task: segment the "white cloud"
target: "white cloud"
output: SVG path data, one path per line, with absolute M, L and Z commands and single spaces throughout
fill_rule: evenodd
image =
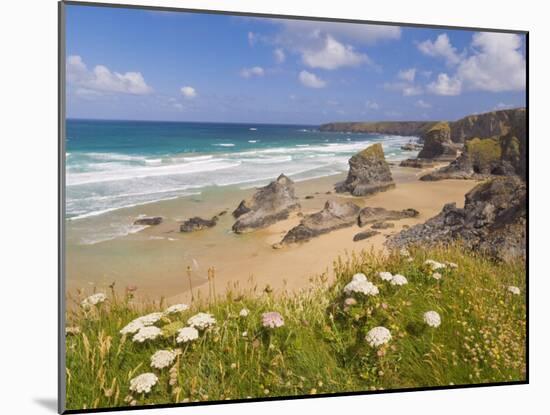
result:
M 114 93 L 140 95 L 145 95 L 152 92 L 152 88 L 148 86 L 140 72 L 127 72 L 123 74 L 117 72 L 113 72 L 104 65 L 97 65 L 90 71 L 85 64 L 80 56 L 76 55 L 72 55 L 67 58 L 66 66 L 68 83 L 79 87 L 81 94 L 86 94 L 90 95 L 91 91 L 109 94 Z
M 314 74 L 305 70 L 302 70 L 299 74 L 299 79 L 302 84 L 307 87 L 312 88 L 322 88 L 326 86 L 326 82 Z
M 384 84 L 384 88 L 388 90 L 397 91 L 401 92 L 403 96 L 412 96 L 419 95 L 423 93 L 423 88 L 420 86 L 414 83 L 416 76 L 416 69 L 414 68 L 407 69 L 401 70 L 397 73 L 397 77 L 398 81 L 394 82 L 388 82 Z
M 513 108 L 515 106 L 512 104 L 508 104 L 501 102 L 499 102 L 494 108 L 494 110 L 501 110 Z
M 458 50 L 451 45 L 449 38 L 447 34 L 443 33 L 438 36 L 435 41 L 427 40 L 422 42 L 418 44 L 418 49 L 424 54 L 429 56 L 438 57 L 443 57 L 449 65 L 457 64 L 461 60 L 461 55 L 456 51 Z
M 255 67 L 241 69 L 240 74 L 243 78 L 259 77 L 264 76 L 265 72 L 263 68 L 259 66 L 253 66 Z
M 481 32 L 473 35 L 472 46 L 475 52 L 459 65 L 457 72 L 458 77 L 464 81 L 469 89 L 495 92 L 524 90 L 526 83 L 526 64 L 521 49 L 521 40 L 520 36 L 513 34 Z
M 367 100 L 365 104 L 366 108 L 369 110 L 377 110 L 381 107 L 380 106 L 377 102 L 373 101 Z
M 456 49 L 451 44 L 446 34 L 439 35 L 435 42 L 427 41 L 420 43 L 418 47 L 424 53 L 431 56 L 444 56 L 448 64 L 456 67 L 455 73 L 451 75 L 440 73 L 437 80 L 431 83 L 427 88 L 433 93 L 441 95 L 458 95 L 464 90 L 473 90 L 493 92 L 516 91 L 524 90 L 526 83 L 526 63 L 521 49 L 522 41 L 520 35 L 502 33 L 478 32 L 473 35 L 469 53 L 456 54 Z
M 428 91 L 434 94 L 438 95 L 451 96 L 455 96 L 460 94 L 462 90 L 462 81 L 455 77 L 450 77 L 445 73 L 440 73 L 437 78 L 437 80 L 433 82 L 428 85 Z
M 346 66 L 357 66 L 364 62 L 368 61 L 367 55 L 355 52 L 353 47 L 349 45 L 345 45 L 339 42 L 329 35 L 327 35 L 324 41 L 324 45 L 321 49 L 313 50 L 304 50 L 302 56 L 303 63 L 313 68 L 319 68 L 331 70 Z
M 401 70 L 399 71 L 397 77 L 402 80 L 410 83 L 414 82 L 416 73 L 416 69 L 414 68 L 409 68 L 411 69 Z
M 419 108 L 425 108 L 425 109 L 433 107 L 432 106 L 432 105 L 428 103 L 421 99 L 416 101 L 415 106 Z
M 285 61 L 286 57 L 285 53 L 284 53 L 283 49 L 279 48 L 275 49 L 274 52 L 273 51 L 274 57 L 277 63 L 282 63 Z
M 198 96 L 197 95 L 196 89 L 190 86 L 185 86 L 180 89 L 181 94 L 187 99 L 192 99 Z

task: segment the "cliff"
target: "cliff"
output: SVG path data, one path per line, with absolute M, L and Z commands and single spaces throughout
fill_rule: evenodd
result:
M 508 134 L 513 125 L 517 125 L 518 120 L 522 118 L 525 122 L 525 108 L 515 108 L 517 109 L 502 110 L 467 116 L 454 122 L 450 123 L 451 129 L 451 141 L 458 143 L 462 143 L 470 138 L 479 137 L 479 138 L 498 137 Z
M 371 133 L 386 134 L 408 136 L 423 136 L 423 134 L 438 122 L 405 121 L 401 121 L 399 122 L 339 122 L 324 124 L 319 127 L 320 131 L 335 132 L 366 133 Z

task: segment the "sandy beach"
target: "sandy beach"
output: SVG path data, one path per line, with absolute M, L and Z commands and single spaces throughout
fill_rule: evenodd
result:
M 456 202 L 459 207 L 463 205 L 465 195 L 477 182 L 466 180 L 427 182 L 419 181 L 418 177 L 426 172 L 415 169 L 392 167 L 392 173 L 397 184 L 395 188 L 369 197 L 354 197 L 334 193 L 332 186 L 346 176 L 338 175 L 298 182 L 294 185 L 305 215 L 320 210 L 328 199 L 351 199 L 361 207 L 370 206 L 397 210 L 413 208 L 420 212 L 419 217 L 395 221 L 395 227 L 382 230 L 380 234 L 362 241 L 354 242 L 353 237 L 357 232 L 370 228 L 356 225 L 320 236 L 302 244 L 273 249 L 272 245 L 280 241 L 287 231 L 299 223 L 300 217 L 296 214 L 267 228 L 241 235 L 234 234 L 230 229 L 234 221 L 231 213 L 240 201 L 253 193 L 255 188 L 243 189 L 233 186 L 207 189 L 198 195 L 139 206 L 75 221 L 67 221 L 67 284 L 69 293 L 81 288 L 86 292 L 103 289 L 115 282 L 115 289 L 121 290 L 130 285 L 137 286 L 136 298 L 155 300 L 163 297 L 169 302 L 191 300 L 190 284 L 195 295 L 208 296 L 208 267 L 216 267 L 215 283 L 217 295 L 222 294 L 227 287 L 262 290 L 269 285 L 276 293 L 282 290 L 297 290 L 306 286 L 312 276 L 324 273 L 331 279 L 333 261 L 340 255 L 365 249 L 384 250 L 384 240 L 404 227 L 423 222 L 438 213 L 445 203 Z M 94 243 L 86 243 L 87 230 L 123 222 L 130 223 L 140 215 L 157 215 L 166 218 L 161 225 L 149 227 L 121 237 Z M 192 216 L 210 217 L 222 213 L 216 227 L 189 234 L 179 232 L 179 223 Z M 191 270 L 191 284 L 189 280 L 188 266 Z

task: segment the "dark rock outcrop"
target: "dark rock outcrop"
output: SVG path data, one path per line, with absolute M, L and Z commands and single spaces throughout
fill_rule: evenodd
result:
M 355 235 L 354 234 L 353 241 L 355 241 L 356 242 L 362 240 L 372 237 L 380 233 L 380 232 L 372 230 L 368 230 L 370 231 L 366 231 L 360 232 Z
M 424 144 L 423 149 L 419 152 L 418 157 L 420 159 L 429 159 L 441 161 L 453 161 L 457 156 L 458 146 L 451 141 L 451 130 L 448 122 L 440 122 L 435 125 L 424 134 Z
M 399 165 L 402 167 L 422 168 L 430 168 L 435 166 L 436 164 L 433 160 L 429 159 L 420 159 L 416 158 L 418 159 L 408 159 L 401 161 Z
M 395 186 L 389 166 L 385 159 L 382 145 L 378 143 L 372 145 L 351 157 L 349 161 L 349 171 L 346 180 L 336 185 L 334 189 L 338 192 L 349 192 L 355 196 L 364 196 L 391 188 Z
M 432 246 L 436 244 L 448 244 L 458 240 L 468 248 L 486 254 L 492 257 L 506 261 L 525 258 L 526 250 L 526 184 L 517 176 L 495 178 L 478 185 L 466 195 L 464 208 L 457 208 L 455 203 L 447 204 L 439 214 L 425 222 L 402 231 L 387 241 L 388 246 L 396 248 L 412 245 L 419 245 Z
M 470 115 L 465 117 L 451 123 L 451 140 L 456 143 L 463 143 L 469 139 L 476 137 L 486 138 L 491 137 L 498 137 L 508 134 L 513 127 L 522 116 L 525 121 L 525 108 L 517 108 Z
M 395 227 L 395 224 L 390 222 L 377 222 L 373 224 L 372 223 L 371 229 L 387 229 Z
M 300 209 L 300 205 L 298 199 L 295 195 L 294 184 L 290 179 L 282 173 L 277 179 L 266 186 L 258 189 L 250 200 L 243 200 L 232 214 L 237 219 L 232 228 L 235 233 L 242 233 L 266 227 L 278 221 L 283 220 L 288 218 L 290 213 Z
M 378 207 L 364 207 L 360 212 L 358 218 L 358 225 L 362 227 L 366 225 L 378 222 L 382 222 L 392 220 L 398 220 L 402 219 L 415 217 L 419 215 L 419 212 L 416 210 L 411 208 L 400 211 L 388 210 L 384 208 Z
M 292 243 L 303 242 L 320 235 L 339 229 L 351 226 L 357 223 L 357 216 L 360 210 L 358 206 L 351 202 L 342 202 L 330 200 L 326 202 L 324 208 L 320 211 L 313 214 L 307 215 L 301 220 L 300 224 L 288 231 L 281 242 L 282 245 Z
M 422 150 L 423 146 L 422 144 L 416 142 L 412 142 L 412 141 L 401 146 L 401 149 L 405 151 L 417 151 Z
M 213 227 L 217 224 L 218 219 L 217 215 L 210 219 L 205 219 L 198 217 L 193 217 L 187 220 L 180 225 L 180 232 L 187 232 L 185 233 L 193 232 Z
M 134 221 L 134 225 L 151 226 L 158 225 L 162 223 L 164 218 L 156 216 L 158 217 L 145 217 L 139 218 Z

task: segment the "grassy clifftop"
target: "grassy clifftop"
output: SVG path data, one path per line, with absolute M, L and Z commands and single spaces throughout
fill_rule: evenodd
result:
M 299 293 L 276 296 L 263 291 L 230 292 L 215 301 L 198 300 L 188 308 L 160 314 L 167 306 L 161 302 L 138 308 L 132 305 L 131 297 L 118 298 L 112 292 L 94 305 L 79 306 L 82 298 L 74 299 L 79 305 L 67 315 L 67 407 L 73 409 L 296 395 L 525 380 L 525 269 L 523 263 L 512 264 L 494 263 L 458 247 L 395 253 L 389 256 L 367 253 L 334 262 L 336 281 L 329 285 L 323 275 L 311 280 L 310 287 Z M 197 339 L 177 343 L 191 337 L 179 332 L 197 312 L 208 312 L 216 322 L 199 331 Z M 150 327 L 147 335 L 119 332 L 141 315 L 140 324 Z M 151 391 L 132 391 L 142 380 Z M 155 353 L 166 350 L 165 359 Z

